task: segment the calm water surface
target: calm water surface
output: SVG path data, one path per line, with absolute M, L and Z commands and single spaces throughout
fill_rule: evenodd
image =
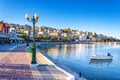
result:
M 85 78 L 87 78 L 89 80 L 120 80 L 120 45 L 117 45 L 113 44 L 115 45 L 101 44 L 66 44 L 68 45 L 64 44 L 66 45 L 57 45 L 52 48 L 48 49 L 49 50 L 44 50 L 46 53 L 52 57 L 68 67 L 72 70 L 78 73 L 81 72 Z M 109 51 L 113 56 L 113 60 L 95 61 L 90 61 L 90 55 L 94 53 L 95 54 L 107 54 Z

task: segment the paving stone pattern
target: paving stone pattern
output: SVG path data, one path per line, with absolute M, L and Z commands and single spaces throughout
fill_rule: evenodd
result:
M 32 55 L 26 52 L 27 48 L 26 46 L 19 46 L 14 49 L 10 51 L 12 52 L 2 53 L 1 51 L 0 56 L 0 80 L 66 80 L 66 77 L 68 77 L 67 75 L 56 68 L 52 65 L 48 65 L 44 63 L 44 58 L 41 56 L 43 60 L 42 64 L 40 64 L 40 65 L 36 67 L 34 66 L 30 66 L 31 56 L 29 55 Z M 40 60 L 37 61 L 40 63 Z M 39 56 L 40 58 L 40 55 Z M 46 60 L 45 61 L 46 63 Z

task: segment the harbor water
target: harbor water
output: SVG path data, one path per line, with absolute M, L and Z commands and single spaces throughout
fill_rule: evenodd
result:
M 45 52 L 50 56 L 55 59 L 59 61 L 61 63 L 65 65 L 71 69 L 72 70 L 78 73 L 82 73 L 82 77 L 83 76 L 89 80 L 120 80 L 120 45 L 112 44 L 64 44 L 62 45 L 56 45 L 53 47 L 49 48 L 45 49 L 47 48 L 41 49 Z M 111 53 L 113 57 L 113 59 L 111 60 L 90 60 L 90 55 L 92 54 L 103 55 L 107 55 L 107 53 Z

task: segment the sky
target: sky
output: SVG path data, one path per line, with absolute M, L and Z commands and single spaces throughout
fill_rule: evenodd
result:
M 28 14 L 30 14 L 31 18 L 35 13 L 38 13 L 40 16 L 39 21 L 35 24 L 38 26 L 43 25 L 59 29 L 69 28 L 74 29 L 81 31 L 86 31 L 95 32 L 99 34 L 103 34 L 109 36 L 115 37 L 120 39 L 120 31 L 119 33 L 120 27 L 120 0 L 0 0 L 0 21 L 3 20 L 4 22 L 11 23 L 22 24 L 26 24 L 33 25 L 25 19 L 25 15 Z

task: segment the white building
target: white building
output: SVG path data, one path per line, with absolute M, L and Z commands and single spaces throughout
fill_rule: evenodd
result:
M 82 34 L 79 38 L 80 41 L 86 41 L 87 40 L 87 36 L 84 34 Z
M 11 43 L 22 43 L 23 41 L 23 39 L 18 37 L 16 32 L 18 31 L 14 28 L 12 27 L 10 27 L 9 32 L 9 38 Z

